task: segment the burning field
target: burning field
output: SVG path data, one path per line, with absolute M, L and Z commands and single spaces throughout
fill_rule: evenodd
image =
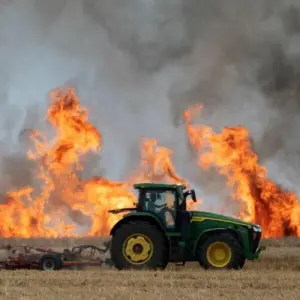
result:
M 143 138 L 141 144 L 140 166 L 132 172 L 126 181 L 118 182 L 100 176 L 82 180 L 80 173 L 84 168 L 84 158 L 94 152 L 101 153 L 103 146 L 103 138 L 101 132 L 90 122 L 87 109 L 82 106 L 73 88 L 53 90 L 50 95 L 51 101 L 47 113 L 47 119 L 50 125 L 55 131 L 55 135 L 50 139 L 37 130 L 29 130 L 29 137 L 33 145 L 28 151 L 28 159 L 35 162 L 37 183 L 33 186 L 23 186 L 16 190 L 8 191 L 1 204 L 0 211 L 1 226 L 0 235 L 5 238 L 12 237 L 28 238 L 33 237 L 73 237 L 86 236 L 90 237 L 106 235 L 119 216 L 108 214 L 109 209 L 134 206 L 135 196 L 131 188 L 135 182 L 162 182 L 185 183 L 188 187 L 190 183 L 178 174 L 172 161 L 172 150 L 161 146 L 156 139 Z M 232 202 L 239 206 L 237 217 L 261 224 L 264 238 L 274 238 L 300 235 L 299 203 L 296 195 L 284 189 L 269 179 L 266 168 L 259 163 L 259 158 L 253 149 L 249 131 L 244 127 L 225 127 L 218 133 L 208 126 L 196 123 L 195 119 L 204 107 L 198 105 L 187 109 L 183 116 L 188 141 L 196 157 L 195 168 L 201 168 L 203 173 L 207 168 L 212 168 L 226 178 L 228 187 L 232 194 Z M 199 209 L 206 199 L 199 199 L 199 203 L 191 205 L 188 209 Z M 87 226 L 86 232 L 80 233 L 81 226 Z
M 300 83 L 300 1 L 256 0 L 251 1 L 157 0 L 142 1 L 128 0 L 77 0 L 73 1 L 3 0 L 0 4 L 0 77 L 1 120 L 0 131 L 1 152 L 0 211 L 0 255 L 4 261 L 13 253 L 18 261 L 23 259 L 10 245 L 27 245 L 61 252 L 83 244 L 95 245 L 101 249 L 112 226 L 121 218 L 121 214 L 108 214 L 109 210 L 135 206 L 136 196 L 131 186 L 138 182 L 183 183 L 198 193 L 198 202 L 188 202 L 188 210 L 206 210 L 235 217 L 262 225 L 263 234 L 261 244 L 267 247 L 260 259 L 246 262 L 242 271 L 206 271 L 196 262 L 188 262 L 184 268 L 169 264 L 164 271 L 117 271 L 101 257 L 101 266 L 51 272 L 28 270 L 1 270 L 0 275 L 0 299 L 127 299 L 246 299 L 299 299 L 300 243 L 300 191 L 298 183 L 300 160 L 299 143 Z M 48 96 L 49 104 L 44 108 L 44 93 L 58 86 L 70 87 L 52 90 Z

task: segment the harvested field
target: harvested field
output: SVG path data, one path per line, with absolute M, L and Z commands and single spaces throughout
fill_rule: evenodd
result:
M 119 299 L 200 299 L 204 298 L 213 299 L 299 299 L 300 291 L 299 283 L 300 269 L 300 239 L 292 239 L 262 241 L 268 247 L 260 261 L 247 263 L 243 271 L 222 272 L 205 271 L 199 268 L 197 263 L 190 263 L 183 268 L 170 265 L 164 272 L 123 272 L 105 269 L 93 269 L 81 271 L 64 271 L 45 273 L 37 271 L 0 271 L 0 299 Z M 90 243 L 101 246 L 101 239 L 93 239 L 64 239 L 50 240 L 42 239 L 20 240 L 3 239 L 0 243 L 25 244 L 39 246 L 49 246 L 57 248 L 71 247 L 83 243 Z

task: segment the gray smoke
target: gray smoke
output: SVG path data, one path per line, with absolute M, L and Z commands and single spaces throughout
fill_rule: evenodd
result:
M 229 0 L 225 1 L 183 0 L 17 0 L 5 1 L 0 1 L 0 58 L 1 130 L 0 135 L 2 160 L 0 168 L 3 179 L 9 171 L 11 178 L 22 169 L 8 167 L 15 156 L 25 157 L 28 145 L 19 135 L 26 128 L 36 128 L 52 134 L 44 118 L 47 105 L 47 93 L 54 88 L 72 84 L 76 87 L 82 102 L 89 110 L 90 118 L 103 134 L 104 141 L 101 162 L 97 156 L 89 165 L 86 176 L 102 172 L 111 179 L 124 179 L 139 164 L 139 137 L 156 137 L 162 145 L 172 147 L 177 170 L 194 185 L 207 205 L 220 202 L 227 194 L 223 180 L 214 172 L 205 172 L 196 167 L 194 157 L 187 145 L 187 140 L 182 121 L 182 113 L 190 105 L 201 102 L 205 108 L 199 120 L 219 130 L 226 125 L 243 125 L 249 128 L 262 162 L 269 167 L 270 176 L 290 188 L 297 190 L 297 178 L 300 161 L 298 135 L 300 48 L 299 4 L 295 1 L 280 0 L 248 1 Z M 31 173 L 27 171 L 23 184 L 31 183 Z M 23 185 L 20 180 L 8 180 L 10 185 Z M 7 155 L 11 155 L 12 159 L 6 160 Z M 17 165 L 23 165 L 21 158 Z

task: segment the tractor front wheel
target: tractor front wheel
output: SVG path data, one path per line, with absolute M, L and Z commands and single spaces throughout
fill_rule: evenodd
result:
M 125 269 L 164 269 L 168 263 L 168 247 L 164 235 L 156 226 L 146 222 L 138 221 L 123 224 L 117 229 L 112 238 L 111 249 L 111 258 L 116 268 L 120 270 Z
M 208 237 L 202 244 L 198 245 L 197 249 L 197 253 L 200 266 L 206 269 L 233 269 L 238 270 L 243 268 L 245 261 L 245 259 L 242 247 L 235 237 L 228 233 L 221 233 Z

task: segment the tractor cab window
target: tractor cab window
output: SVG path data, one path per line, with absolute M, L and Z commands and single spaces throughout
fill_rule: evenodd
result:
M 174 226 L 175 222 L 175 206 L 174 208 L 175 200 L 175 193 L 172 191 L 150 191 L 145 194 L 146 201 L 146 209 L 154 212 L 164 221 L 167 226 Z

